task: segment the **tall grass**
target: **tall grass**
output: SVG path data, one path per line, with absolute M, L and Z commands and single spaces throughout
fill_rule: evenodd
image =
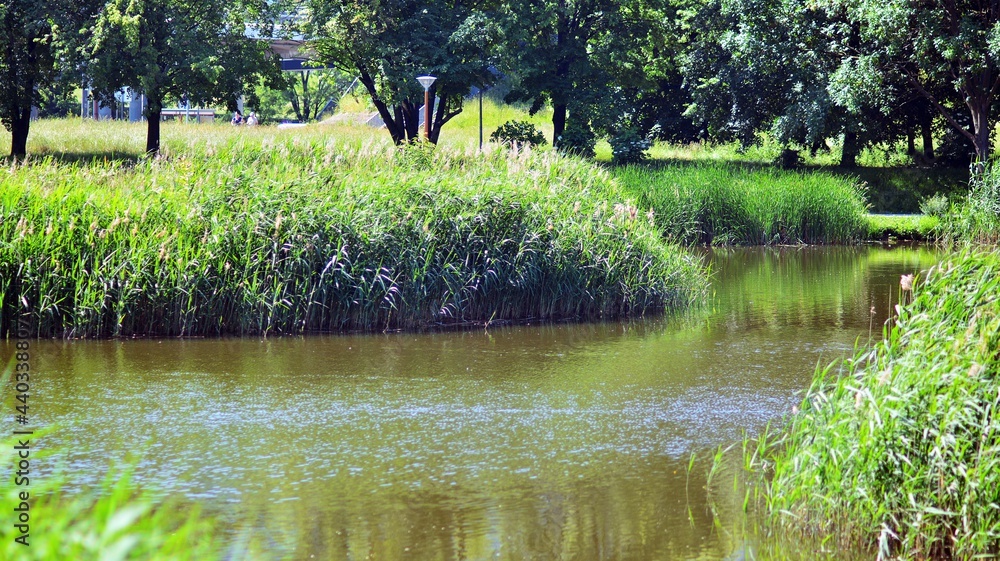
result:
M 383 143 L 342 141 L 315 133 L 296 136 L 269 136 L 249 131 L 203 128 L 220 133 L 190 137 L 182 150 L 168 145 L 168 156 L 158 160 L 101 160 L 62 162 L 48 156 L 3 170 L 0 183 L 0 325 L 10 327 L 16 309 L 28 303 L 34 335 L 73 337 L 295 333 L 342 330 L 380 330 L 471 322 L 616 318 L 683 306 L 702 290 L 704 282 L 697 259 L 666 243 L 605 172 L 588 163 L 551 153 L 494 151 L 484 154 L 418 146 L 400 150 Z
M 868 232 L 865 203 L 859 187 L 855 183 L 821 172 L 802 173 L 768 169 L 750 169 L 731 165 L 709 164 L 658 166 L 632 166 L 616 169 L 615 175 L 644 211 L 652 209 L 657 225 L 669 239 L 684 243 L 756 245 L 798 243 L 846 243 L 862 239 Z
M 743 452 L 748 466 L 760 477 L 758 492 L 775 523 L 786 528 L 835 537 L 841 548 L 854 543 L 874 549 L 880 558 L 965 558 L 1000 556 L 1000 396 L 1000 298 L 1000 252 L 980 253 L 965 251 L 935 266 L 915 289 L 911 304 L 897 307 L 898 316 L 883 342 L 845 362 L 838 377 L 833 367 L 820 370 L 799 411 L 782 430 L 765 435 Z
M 971 174 L 969 192 L 964 201 L 952 206 L 951 210 L 944 217 L 942 227 L 946 239 L 952 242 L 963 241 L 984 244 L 997 244 L 1000 240 L 1000 167 L 995 163 L 988 164 L 982 174 Z
M 70 559 L 99 559 L 108 561 L 130 559 L 173 561 L 221 559 L 221 545 L 214 537 L 217 531 L 213 519 L 204 515 L 198 507 L 186 508 L 172 501 L 164 501 L 132 487 L 127 471 L 112 471 L 99 488 L 69 493 L 61 479 L 39 484 L 39 478 L 32 477 L 30 505 L 31 521 L 27 547 L 13 540 L 22 534 L 13 526 L 13 512 L 20 502 L 16 494 L 25 487 L 13 487 L 13 477 L 4 477 L 0 483 L 0 508 L 12 522 L 0 525 L 0 558 L 30 561 L 60 561 Z M 11 450 L 15 442 L 0 442 L 5 450 Z

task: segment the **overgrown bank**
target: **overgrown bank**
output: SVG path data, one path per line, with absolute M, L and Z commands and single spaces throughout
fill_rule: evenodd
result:
M 733 164 L 701 163 L 688 165 L 657 166 L 629 166 L 617 169 L 615 175 L 642 209 L 653 209 L 657 225 L 668 239 L 684 243 L 703 243 L 713 245 L 759 245 L 797 243 L 821 244 L 858 242 L 869 234 L 864 197 L 858 185 L 853 181 L 822 172 L 799 173 L 772 169 L 750 170 Z
M 616 318 L 686 305 L 706 284 L 696 258 L 667 243 L 605 173 L 584 162 L 550 153 L 472 155 L 414 147 L 403 151 L 370 144 L 345 145 L 324 137 L 287 138 L 231 136 L 158 161 L 62 163 L 49 159 L 4 169 L 0 179 L 0 324 L 8 328 L 27 303 L 33 334 L 44 337 L 255 334 L 347 330 L 379 330 L 467 322 Z
M 1000 250 L 988 252 L 967 251 L 942 261 L 914 289 L 913 303 L 901 307 L 895 324 L 882 342 L 843 364 L 846 371 L 835 377 L 830 369 L 820 371 L 801 408 L 779 433 L 765 436 L 746 451 L 746 460 L 764 484 L 758 491 L 775 523 L 798 531 L 835 536 L 840 540 L 877 549 L 881 558 L 968 558 L 1000 555 L 1000 418 L 996 409 L 1000 401 Z

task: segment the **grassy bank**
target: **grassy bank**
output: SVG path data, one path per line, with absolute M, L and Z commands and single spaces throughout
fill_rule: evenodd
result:
M 166 157 L 158 160 L 41 158 L 3 171 L 0 180 L 0 323 L 7 327 L 27 302 L 34 335 L 71 337 L 252 334 L 409 328 L 472 322 L 616 318 L 683 306 L 702 290 L 704 283 L 697 259 L 667 244 L 606 173 L 585 162 L 548 153 L 463 153 L 455 150 L 397 149 L 385 144 L 338 139 L 314 130 L 292 135 L 190 126 L 188 138 L 167 138 Z M 101 130 L 113 138 L 132 129 L 116 124 Z
M 779 433 L 766 436 L 746 451 L 746 461 L 761 478 L 759 493 L 776 524 L 799 531 L 832 536 L 843 546 L 858 544 L 878 550 L 880 557 L 965 559 L 1000 555 L 1000 424 L 997 417 L 1000 332 L 1000 251 L 986 253 L 967 252 L 945 260 L 903 297 L 914 301 L 899 309 L 899 316 L 887 337 L 872 350 L 862 352 L 842 366 L 845 372 L 835 377 L 830 369 L 820 371 L 801 408 Z
M 865 204 L 859 187 L 851 181 L 821 172 L 800 173 L 769 169 L 754 169 L 723 163 L 658 166 L 630 166 L 616 169 L 613 174 L 643 210 L 652 209 L 658 226 L 669 239 L 684 243 L 756 245 L 799 243 L 847 243 L 863 239 L 868 233 Z

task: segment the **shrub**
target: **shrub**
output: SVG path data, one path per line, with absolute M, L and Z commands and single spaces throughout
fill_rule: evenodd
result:
M 545 145 L 547 142 L 542 131 L 533 124 L 526 121 L 516 121 L 512 120 L 505 123 L 496 129 L 490 136 L 490 141 L 495 142 L 512 147 L 516 145 L 525 146 L 533 146 Z
M 612 159 L 613 163 L 620 164 L 639 163 L 643 161 L 647 158 L 647 150 L 652 146 L 652 141 L 648 138 L 642 137 L 633 129 L 627 129 L 612 137 L 609 141 L 612 148 Z
M 995 243 L 1000 240 L 1000 171 L 995 164 L 988 164 L 979 173 L 970 173 L 970 190 L 965 201 L 961 205 L 956 205 L 943 218 L 943 227 L 946 237 L 953 241 L 964 240 L 980 243 Z
M 920 210 L 924 215 L 939 217 L 943 216 L 948 212 L 949 206 L 949 202 L 947 196 L 939 194 L 936 194 L 925 199 L 920 202 Z
M 321 137 L 258 140 L 252 135 L 233 135 L 211 148 L 193 148 L 184 158 L 151 160 L 129 165 L 103 161 L 69 164 L 37 159 L 0 176 L 0 252 L 0 332 L 13 324 L 18 303 L 31 303 L 31 333 L 38 336 L 91 337 L 146 335 L 198 335 L 296 333 L 317 331 L 411 329 L 445 324 L 496 321 L 619 318 L 685 305 L 700 290 L 702 281 L 696 258 L 666 244 L 602 168 L 552 152 L 463 154 L 418 143 L 401 149 L 349 148 Z
M 565 153 L 581 156 L 587 158 L 593 158 L 595 155 L 596 138 L 592 130 L 588 126 L 571 123 L 558 138 L 558 148 Z

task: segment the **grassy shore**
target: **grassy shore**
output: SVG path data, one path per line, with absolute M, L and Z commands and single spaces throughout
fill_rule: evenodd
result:
M 702 291 L 705 284 L 697 259 L 667 242 L 605 172 L 588 163 L 551 152 L 519 154 L 497 149 L 487 154 L 416 146 L 401 150 L 382 142 L 328 136 L 318 129 L 293 134 L 190 126 L 174 129 L 185 137 L 168 137 L 164 157 L 154 162 L 123 157 L 83 160 L 62 155 L 29 160 L 0 174 L 0 322 L 7 327 L 27 301 L 35 335 L 73 337 L 295 333 L 344 330 L 377 330 L 502 321 L 619 318 L 683 306 Z M 106 137 L 101 146 L 120 146 L 135 126 L 101 123 L 92 130 Z
M 760 245 L 799 243 L 820 244 L 857 242 L 869 234 L 864 199 L 859 187 L 855 182 L 822 172 L 801 173 L 770 169 L 746 169 L 734 164 L 712 163 L 695 163 L 686 165 L 651 166 L 631 166 L 615 169 L 614 175 L 642 209 L 652 209 L 658 225 L 668 239 L 684 243 L 701 243 L 713 245 Z
M 758 494 L 778 526 L 813 534 L 834 536 L 840 547 L 859 545 L 877 550 L 879 557 L 969 559 L 979 556 L 996 557 L 1000 552 L 1000 425 L 997 419 L 1000 330 L 1000 251 L 961 253 L 943 261 L 902 298 L 913 302 L 898 308 L 898 317 L 883 342 L 845 362 L 840 372 L 831 368 L 820 370 L 800 409 L 780 432 L 766 435 L 746 449 L 746 463 L 759 477 Z

